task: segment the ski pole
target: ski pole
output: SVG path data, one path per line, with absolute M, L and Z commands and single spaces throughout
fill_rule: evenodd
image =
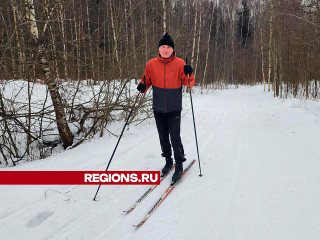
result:
M 188 79 L 189 88 L 190 96 L 192 111 L 193 118 L 194 128 L 195 135 L 196 145 L 197 149 L 198 159 L 200 174 L 199 176 L 201 177 L 203 176 L 201 172 L 201 168 L 200 159 L 198 145 L 197 137 L 196 128 L 194 113 L 193 104 L 191 90 L 190 82 L 190 78 L 189 74 L 187 75 Z M 186 57 L 186 64 L 188 64 L 188 60 Z
M 128 117 L 123 128 L 117 143 L 115 148 L 110 159 L 105 171 L 107 171 L 109 167 L 115 153 L 122 136 L 126 126 L 132 113 L 139 96 L 141 92 L 140 90 L 138 94 L 136 97 L 130 112 Z M 101 186 L 101 183 L 98 188 L 94 198 L 93 200 L 96 201 L 96 197 Z

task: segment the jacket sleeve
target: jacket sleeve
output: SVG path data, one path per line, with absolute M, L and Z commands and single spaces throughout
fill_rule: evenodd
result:
M 152 84 L 151 83 L 151 78 L 150 67 L 150 63 L 148 62 L 146 66 L 144 74 L 140 82 L 141 83 L 145 82 L 146 84 L 146 91 L 143 93 L 146 93 L 148 89 Z

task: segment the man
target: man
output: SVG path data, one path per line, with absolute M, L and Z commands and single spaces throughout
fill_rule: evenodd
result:
M 176 57 L 176 53 L 174 51 L 174 42 L 167 32 L 159 42 L 159 50 L 158 57 L 150 60 L 147 64 L 144 75 L 137 88 L 141 93 L 145 93 L 151 85 L 153 88 L 153 105 L 154 115 L 159 136 L 162 151 L 162 155 L 166 160 L 166 164 L 162 170 L 162 174 L 165 174 L 169 172 L 173 165 L 172 153 L 171 148 L 171 143 L 174 153 L 174 157 L 176 164 L 175 171 L 171 181 L 176 181 L 180 179 L 183 171 L 183 162 L 187 160 L 184 157 L 184 151 L 180 135 L 182 100 L 182 85 L 189 86 L 189 80 L 190 82 L 190 88 L 194 87 L 195 81 L 193 74 L 193 70 L 191 66 L 186 64 L 182 59 Z

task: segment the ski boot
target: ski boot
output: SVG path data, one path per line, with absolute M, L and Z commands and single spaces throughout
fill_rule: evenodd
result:
M 172 178 L 172 182 L 174 182 L 178 181 L 181 177 L 183 173 L 183 166 L 182 162 L 180 163 L 176 163 L 175 170 L 175 171 Z
M 171 169 L 173 165 L 173 160 L 170 156 L 169 158 L 166 158 L 166 163 L 163 169 L 162 170 L 162 176 L 168 173 Z

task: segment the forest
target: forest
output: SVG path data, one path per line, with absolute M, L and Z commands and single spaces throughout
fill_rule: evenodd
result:
M 314 0 L 123 0 L 1 0 L 0 7 L 0 132 L 0 164 L 15 165 L 20 161 L 28 161 L 49 156 L 57 145 L 61 144 L 64 149 L 73 148 L 96 135 L 111 134 L 106 125 L 113 121 L 122 120 L 127 116 L 136 95 L 134 87 L 141 78 L 147 61 L 157 56 L 159 41 L 167 31 L 174 40 L 177 56 L 187 61 L 193 67 L 196 83 L 203 94 L 209 89 L 224 89 L 231 85 L 252 85 L 261 84 L 263 91 L 273 91 L 275 97 L 319 100 L 320 52 L 320 0 Z M 147 94 L 141 98 L 129 124 L 138 124 L 150 117 L 151 95 Z M 36 97 L 35 91 L 41 91 L 40 97 Z

